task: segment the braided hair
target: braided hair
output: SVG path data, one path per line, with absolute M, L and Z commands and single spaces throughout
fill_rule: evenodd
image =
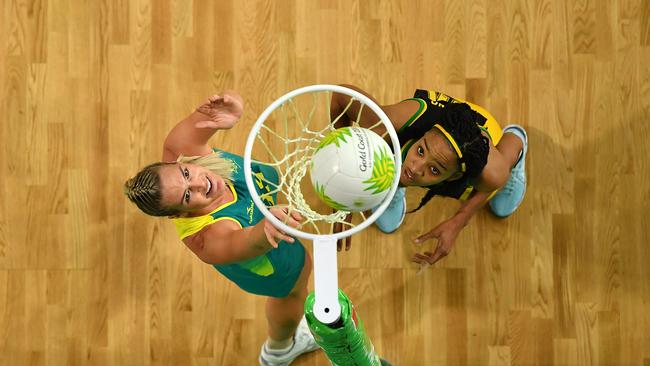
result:
M 156 162 L 145 167 L 132 178 L 126 181 L 124 185 L 124 194 L 145 213 L 152 216 L 172 216 L 180 214 L 180 210 L 172 207 L 164 207 L 161 203 L 162 194 L 161 191 L 161 181 L 159 171 L 162 166 L 176 163 Z
M 487 163 L 487 159 L 489 151 L 489 139 L 482 134 L 482 130 L 478 126 L 484 124 L 486 120 L 483 116 L 475 111 L 466 103 L 457 103 L 447 102 L 441 110 L 440 116 L 435 122 L 441 126 L 453 137 L 461 151 L 467 169 L 459 180 L 459 184 L 467 184 L 469 180 L 475 178 L 480 174 Z M 412 139 L 419 139 L 432 129 L 431 122 L 419 121 L 399 134 L 400 141 L 408 141 Z M 431 185 L 417 208 L 408 212 L 411 213 L 417 211 L 429 201 L 435 194 Z
M 161 204 L 162 192 L 160 173 L 160 168 L 167 165 L 172 165 L 178 163 L 185 163 L 199 165 L 222 177 L 228 184 L 232 184 L 232 176 L 235 168 L 234 164 L 231 160 L 224 158 L 220 152 L 213 151 L 211 154 L 200 156 L 186 156 L 180 155 L 176 162 L 158 162 L 146 166 L 132 178 L 126 181 L 124 185 L 124 194 L 145 213 L 152 216 L 176 216 L 182 213 L 179 208 L 171 207 L 165 207 Z

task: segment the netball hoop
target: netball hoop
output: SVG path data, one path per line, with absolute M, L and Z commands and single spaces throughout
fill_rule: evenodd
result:
M 361 231 L 370 225 L 385 211 L 397 188 L 401 169 L 400 146 L 396 132 L 389 119 L 380 107 L 369 98 L 352 89 L 333 85 L 313 85 L 291 91 L 276 100 L 264 110 L 251 129 L 246 144 L 244 156 L 244 169 L 246 184 L 256 205 L 268 220 L 289 235 L 313 241 L 315 298 L 314 313 L 317 319 L 324 324 L 332 324 L 339 320 L 341 309 L 339 301 L 336 242 Z M 344 116 L 352 104 L 357 102 L 361 104 L 356 119 L 351 119 L 352 126 L 357 126 L 363 110 L 369 107 L 379 118 L 370 130 L 382 126 L 386 129 L 392 145 L 395 167 L 395 172 L 390 192 L 374 213 L 368 217 L 358 212 L 360 218 L 349 223 L 345 219 L 349 212 L 339 210 L 332 213 L 332 209 L 310 196 L 302 193 L 312 192 L 309 179 L 304 179 L 313 154 L 322 138 L 335 129 L 334 125 Z M 300 213 L 304 219 L 299 228 L 293 228 L 278 219 L 268 209 L 276 204 L 286 204 L 289 210 Z M 352 97 L 339 116 L 330 116 L 330 105 L 333 92 Z M 252 162 L 273 166 L 278 173 L 277 182 L 253 173 Z M 333 226 L 337 223 L 342 224 L 345 230 L 334 233 Z M 262 187 L 266 187 L 264 194 L 257 191 Z

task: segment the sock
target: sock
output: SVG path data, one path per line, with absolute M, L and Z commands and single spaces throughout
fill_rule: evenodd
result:
M 523 147 L 522 145 L 522 149 L 521 149 L 517 159 L 514 165 L 515 166 L 519 163 L 523 155 Z
M 506 133 L 510 133 L 516 136 L 521 139 L 522 143 L 522 148 L 519 153 L 518 157 L 513 167 L 517 165 L 520 161 L 523 155 L 525 140 L 524 134 L 521 132 L 519 128 L 516 128 L 512 127 L 514 128 L 509 128 L 503 132 Z
M 294 344 L 293 336 L 291 339 L 280 341 L 273 340 L 270 338 L 268 338 L 265 344 L 265 349 L 266 347 L 267 352 L 276 355 L 281 355 L 286 353 L 290 351 Z

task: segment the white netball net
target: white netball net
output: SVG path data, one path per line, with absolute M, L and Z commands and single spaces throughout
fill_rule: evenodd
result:
M 304 187 L 303 179 L 306 175 L 313 155 L 322 138 L 335 129 L 335 125 L 345 116 L 352 104 L 360 101 L 352 97 L 339 115 L 333 117 L 329 115 L 316 114 L 322 109 L 322 103 L 325 103 L 325 111 L 330 111 L 332 91 L 320 91 L 310 93 L 311 103 L 305 116 L 305 106 L 298 106 L 293 98 L 289 98 L 276 109 L 276 122 L 274 126 L 267 123 L 262 124 L 256 139 L 268 154 L 269 159 L 260 162 L 275 167 L 279 174 L 279 180 L 277 184 L 261 177 L 258 179 L 275 188 L 268 193 L 260 195 L 263 201 L 269 196 L 276 194 L 283 196 L 290 210 L 300 213 L 304 219 L 302 225 L 310 225 L 317 234 L 322 234 L 316 223 L 322 221 L 330 224 L 339 223 L 345 226 L 354 227 L 355 223 L 346 221 L 348 211 L 329 209 L 331 213 L 325 213 L 312 208 L 302 191 Z M 366 105 L 360 102 L 360 108 L 351 122 L 351 126 L 359 126 L 359 120 Z M 383 123 L 379 118 L 369 129 L 374 130 Z M 327 123 L 315 123 L 316 119 L 322 120 L 325 116 Z M 359 212 L 363 222 L 366 218 L 363 212 Z M 387 130 L 381 137 L 388 135 Z M 304 97 L 300 102 L 305 104 Z M 276 140 L 271 144 L 270 139 Z
M 314 313 L 321 322 L 332 325 L 339 317 L 336 241 L 354 234 L 366 228 L 384 212 L 397 188 L 401 166 L 400 147 L 396 132 L 387 116 L 377 104 L 365 95 L 344 87 L 331 85 L 313 85 L 289 92 L 270 104 L 259 117 L 249 133 L 244 154 L 244 175 L 247 187 L 256 206 L 271 223 L 289 235 L 313 241 L 315 302 Z M 369 217 L 360 212 L 361 220 L 349 222 L 345 219 L 349 212 L 340 210 L 335 211 L 318 198 L 313 189 L 310 179 L 305 179 L 313 156 L 322 138 L 335 129 L 339 120 L 344 125 L 358 126 L 364 111 L 369 108 L 379 119 L 375 122 L 364 115 L 364 126 L 370 125 L 370 129 L 383 136 L 388 133 L 394 151 L 395 175 L 388 195 Z M 291 211 L 298 212 L 303 218 L 299 227 L 294 228 L 281 221 L 270 212 L 269 205 L 286 204 Z M 339 93 L 352 97 L 336 116 L 330 116 L 332 93 Z M 274 167 L 278 174 L 278 181 L 274 182 L 260 174 L 254 173 L 253 166 L 256 162 Z M 359 109 L 354 117 L 347 112 L 359 102 Z M 277 194 L 277 200 L 268 199 Z M 333 229 L 340 224 L 341 228 Z

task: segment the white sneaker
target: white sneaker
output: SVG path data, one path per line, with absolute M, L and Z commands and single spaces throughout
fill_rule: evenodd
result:
M 288 351 L 280 355 L 275 354 L 270 351 L 265 342 L 261 349 L 259 360 L 261 366 L 287 366 L 298 357 L 302 354 L 313 351 L 321 347 L 315 342 L 304 317 L 304 315 L 297 328 L 293 338 L 293 344 Z

